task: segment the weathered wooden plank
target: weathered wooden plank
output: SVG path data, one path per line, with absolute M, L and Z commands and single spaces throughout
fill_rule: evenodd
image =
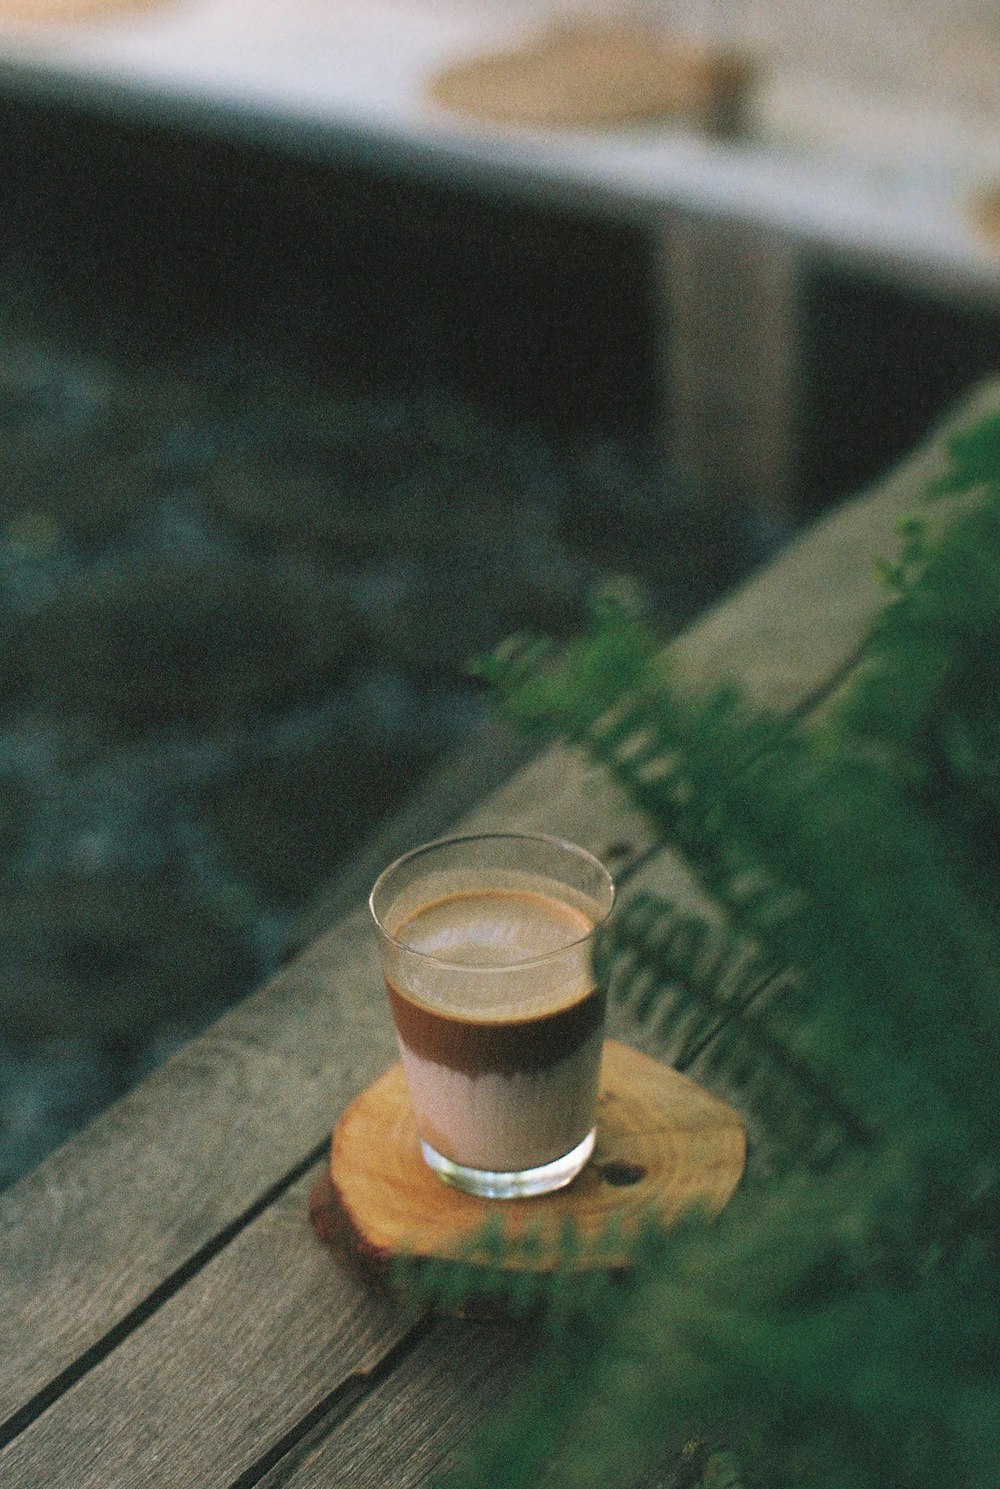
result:
M 150 1351 L 144 1329 L 131 1336 L 64 1395 L 57 1405 L 0 1452 L 0 1482 L 12 1489 L 85 1489 L 92 1485 L 103 1489 L 232 1483 L 312 1411 L 331 1409 L 356 1378 L 370 1372 L 411 1330 L 414 1322 L 397 1306 L 374 1295 L 316 1241 L 307 1216 L 307 1195 L 316 1173 L 310 1172 L 162 1307 L 146 1327 L 156 1331 L 156 1349 Z
M 538 1331 L 441 1319 L 389 1377 L 364 1397 L 346 1420 L 328 1419 L 306 1436 L 261 1483 L 260 1489 L 329 1489 L 333 1485 L 350 1485 L 352 1489 L 396 1489 L 434 1482 L 456 1459 L 535 1355 L 538 1345 Z
M 438 1483 L 474 1442 L 477 1433 L 516 1385 L 519 1374 L 533 1362 L 539 1343 L 538 1331 L 439 1320 L 390 1377 L 364 1396 L 347 1419 L 328 1419 L 302 1439 L 260 1483 L 260 1489 L 326 1489 L 342 1485 L 357 1489 L 413 1489 Z M 665 1447 L 665 1461 L 647 1489 L 672 1489 L 691 1480 L 683 1470 L 683 1456 Z
M 263 1193 L 287 1174 L 327 1133 L 336 1113 L 392 1056 L 392 1036 L 381 1000 L 365 914 L 360 909 L 347 917 L 272 984 L 234 1011 L 137 1091 L 0 1200 L 0 1340 L 0 1416 L 9 1418 L 101 1342 Z M 678 649 L 683 673 L 694 679 L 744 675 L 758 700 L 798 709 L 822 694 L 846 664 L 880 599 L 874 584 L 858 585 L 857 574 L 907 507 L 918 476 L 912 464 L 876 495 L 838 513 L 693 632 Z M 463 822 L 468 831 L 510 825 L 557 832 L 607 854 L 617 840 L 641 847 L 644 829 L 599 774 L 558 749 L 535 759 Z M 997 385 L 979 394 L 958 417 L 1000 403 Z M 932 452 L 915 463 L 920 473 L 941 459 Z
M 5 1418 L 129 1314 L 150 1293 L 309 1152 L 328 1130 L 342 1090 L 363 1085 L 392 1054 L 391 1031 L 376 1009 L 366 965 L 369 929 L 360 911 L 343 924 L 334 943 L 319 943 L 263 993 L 220 1022 L 208 1037 L 185 1048 L 165 1067 L 2 1198 L 0 1337 L 0 1408 Z

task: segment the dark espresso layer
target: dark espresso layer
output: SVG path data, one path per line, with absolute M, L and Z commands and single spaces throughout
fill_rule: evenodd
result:
M 570 1005 L 535 1017 L 501 1022 L 470 1020 L 431 1010 L 416 1003 L 388 984 L 394 1019 L 402 1042 L 416 1055 L 472 1077 L 487 1074 L 515 1075 L 541 1073 L 577 1051 L 587 1040 L 602 1028 L 605 1014 L 605 993 L 597 988 Z

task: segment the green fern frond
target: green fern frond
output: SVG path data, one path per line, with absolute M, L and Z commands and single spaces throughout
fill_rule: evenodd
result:
M 929 517 L 915 518 L 907 527 L 907 541 L 893 579 L 894 597 L 868 638 L 865 657 L 839 715 L 841 726 L 853 735 L 876 741 L 895 753 L 894 768 L 916 784 L 925 807 L 960 831 L 984 808 L 1000 812 L 1000 703 L 1000 663 L 995 639 L 1000 622 L 1000 445 L 993 420 L 957 440 L 952 447 L 953 469 L 931 492 L 976 493 L 975 503 L 958 511 L 931 530 Z
M 1000 491 L 1000 414 L 993 414 L 982 419 L 974 426 L 955 435 L 950 442 L 949 449 L 951 464 L 947 473 L 932 484 L 928 494 L 931 498 L 973 491 Z
M 997 1007 L 1000 943 L 982 924 L 956 876 L 954 857 L 933 825 L 919 818 L 896 779 L 868 756 L 784 720 L 746 709 L 730 690 L 704 700 L 684 700 L 670 688 L 661 659 L 651 658 L 648 634 L 639 633 L 624 685 L 618 657 L 628 632 L 618 619 L 612 644 L 605 647 L 599 632 L 586 662 L 584 642 L 574 648 L 571 676 L 587 675 L 589 691 L 574 708 L 577 684 L 559 686 L 560 669 L 553 659 L 544 678 L 561 699 L 552 719 L 601 764 L 651 819 L 660 837 L 678 846 L 704 888 L 722 904 L 736 934 L 760 944 L 771 963 L 801 969 L 814 989 L 815 1022 L 836 1063 L 852 1068 L 849 1044 L 882 1051 L 888 1070 L 870 1086 L 884 1115 L 901 1126 L 921 1124 L 928 1109 L 928 1083 L 993 1141 L 1000 1134 L 990 1071 L 1000 1059 L 1000 1035 L 992 1011 Z M 958 1009 L 951 1040 L 939 1050 L 941 991 L 947 987 Z M 518 680 L 508 680 L 517 710 L 544 708 L 545 688 L 530 698 Z M 915 1039 L 929 1051 L 926 1063 L 916 1068 L 907 1053 Z M 935 1127 L 941 1127 L 940 1102 L 930 1099 Z
M 689 1014 L 694 1024 L 685 1044 L 701 1043 L 721 1017 L 745 1006 L 776 974 L 776 970 L 755 946 L 721 925 L 695 915 L 679 912 L 673 904 L 645 891 L 624 905 L 595 938 L 593 962 L 596 980 L 641 1023 L 675 1021 Z M 685 1004 L 669 1012 L 663 1005 L 665 988 L 674 988 Z
M 396 1294 L 411 1310 L 505 1318 L 515 1320 L 543 1315 L 550 1333 L 557 1334 L 578 1311 L 594 1311 L 609 1292 L 617 1287 L 616 1277 L 633 1257 L 641 1257 L 647 1244 L 647 1230 L 641 1226 L 625 1233 L 613 1217 L 597 1236 L 584 1236 L 577 1224 L 568 1216 L 554 1244 L 551 1237 L 530 1228 L 516 1235 L 508 1234 L 499 1215 L 491 1218 L 452 1255 L 427 1257 L 403 1255 L 394 1260 L 389 1279 Z M 544 1254 L 545 1267 L 537 1267 L 540 1254 Z
M 684 1042 L 673 1062 L 683 1068 L 694 1053 L 705 1046 L 703 1075 L 720 1080 L 756 1118 L 758 1130 L 767 1131 L 771 1170 L 795 1163 L 824 1166 L 833 1161 L 847 1140 L 859 1145 L 873 1141 L 873 1134 L 832 1085 L 824 1084 L 813 1063 L 797 1048 L 799 1021 L 788 1013 L 788 1000 L 794 997 L 790 974 L 779 975 L 756 949 L 718 925 L 677 913 L 670 904 L 646 894 L 635 897 L 601 934 L 594 948 L 595 977 L 640 1026 L 676 1048 L 679 1034 Z
M 503 1420 L 486 1426 L 446 1489 L 488 1485 L 493 1489 L 603 1489 L 610 1484 L 639 1484 L 664 1451 L 707 1424 L 736 1443 L 753 1415 L 756 1444 L 775 1486 L 797 1484 L 814 1443 L 830 1460 L 822 1482 L 859 1489 L 879 1489 L 888 1481 L 907 1489 L 926 1489 L 916 1466 L 900 1450 L 917 1429 L 931 1431 L 954 1453 L 949 1417 L 966 1375 L 952 1376 L 952 1333 L 945 1307 L 925 1309 L 923 1297 L 893 1292 L 890 1284 L 900 1211 L 917 1202 L 894 1183 L 890 1206 L 883 1175 L 858 1164 L 818 1181 L 799 1175 L 765 1193 L 739 1194 L 713 1227 L 693 1218 L 673 1233 L 651 1235 L 632 1275 L 569 1314 L 559 1335 L 532 1364 L 506 1404 Z M 911 1361 L 916 1348 L 937 1353 L 935 1368 L 914 1380 Z M 869 1382 L 870 1361 L 885 1350 L 892 1367 Z
M 624 691 L 639 684 L 659 645 L 655 634 L 617 605 L 609 603 L 598 606 L 592 613 L 589 628 L 581 638 L 566 645 L 558 654 L 547 640 L 527 633 L 519 634 L 473 664 L 474 673 L 506 697 L 511 718 L 532 732 L 574 738 L 594 725 Z

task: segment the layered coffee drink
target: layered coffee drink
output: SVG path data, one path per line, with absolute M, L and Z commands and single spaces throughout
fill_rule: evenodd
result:
M 426 1161 L 443 1177 L 474 1192 L 504 1197 L 541 1192 L 570 1181 L 592 1150 L 605 1014 L 605 995 L 594 985 L 589 958 L 593 931 L 609 910 L 613 891 L 605 869 L 582 850 L 541 838 L 496 835 L 433 845 L 410 856 L 377 883 L 373 903 L 384 971 L 401 1054 Z

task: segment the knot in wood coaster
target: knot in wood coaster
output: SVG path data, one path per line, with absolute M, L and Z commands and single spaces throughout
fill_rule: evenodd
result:
M 698 46 L 666 38 L 653 28 L 636 24 L 585 21 L 560 23 L 515 50 L 471 58 L 448 66 L 431 79 L 428 90 L 435 101 L 450 110 L 491 122 L 552 127 L 592 126 L 658 120 L 684 120 L 720 137 L 745 133 L 759 68 L 748 55 Z
M 551 1271 L 563 1257 L 561 1242 L 570 1222 L 582 1244 L 576 1266 L 615 1269 L 627 1264 L 629 1240 L 649 1217 L 668 1225 L 693 1207 L 717 1214 L 731 1197 L 743 1172 L 746 1150 L 744 1125 L 731 1107 L 670 1067 L 612 1040 L 605 1042 L 595 1155 L 569 1187 L 537 1198 L 498 1201 L 476 1198 L 444 1184 L 424 1163 L 401 1064 L 394 1065 L 358 1096 L 342 1115 L 333 1135 L 329 1173 L 314 1189 L 310 1209 L 319 1236 L 348 1250 L 373 1280 L 382 1280 L 397 1257 L 461 1259 L 488 1222 L 501 1226 L 506 1242 L 531 1241 L 530 1251 L 515 1251 L 505 1266 Z M 598 1245 L 611 1233 L 622 1238 L 619 1246 Z

